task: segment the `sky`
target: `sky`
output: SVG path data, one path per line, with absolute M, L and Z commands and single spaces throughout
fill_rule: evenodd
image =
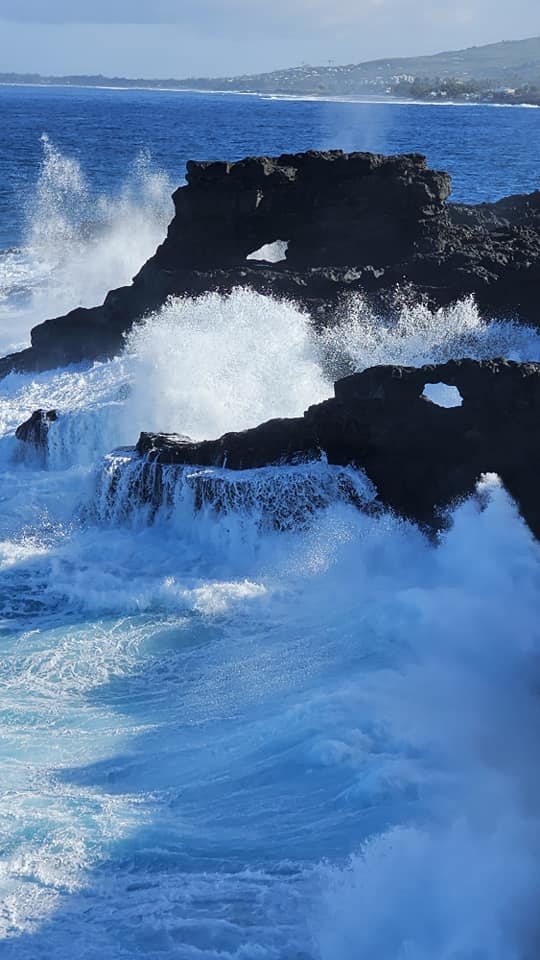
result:
M 263 71 L 306 63 L 354 63 L 381 57 L 420 55 L 486 43 L 540 35 L 540 0 L 343 0 L 0 0 L 0 72 L 38 72 L 44 74 L 96 74 L 149 78 L 232 75 Z

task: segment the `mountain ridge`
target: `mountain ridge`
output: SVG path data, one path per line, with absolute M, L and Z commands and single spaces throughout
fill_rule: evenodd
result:
M 347 96 L 368 95 L 464 99 L 482 99 L 510 102 L 516 94 L 525 102 L 540 102 L 540 36 L 516 41 L 506 41 L 416 57 L 380 58 L 355 64 L 315 66 L 307 64 L 259 74 L 244 74 L 230 77 L 192 77 L 181 79 L 151 79 L 78 75 L 47 77 L 38 74 L 0 73 L 0 83 L 83 85 L 90 86 L 137 87 L 185 90 L 222 91 L 284 95 Z

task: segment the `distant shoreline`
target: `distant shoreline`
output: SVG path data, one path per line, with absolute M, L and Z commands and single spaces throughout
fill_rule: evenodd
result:
M 133 91 L 143 91 L 155 93 L 190 94 L 220 96 L 231 96 L 254 97 L 265 100 L 301 102 L 317 102 L 386 105 L 406 105 L 456 107 L 482 107 L 540 109 L 540 105 L 536 103 L 521 102 L 517 103 L 477 100 L 464 100 L 440 98 L 425 99 L 374 95 L 358 95 L 302 94 L 273 93 L 264 91 L 230 90 L 189 87 L 172 87 L 146 86 L 142 84 L 127 85 L 82 83 L 48 83 L 16 81 L 0 81 L 0 87 L 55 89 L 81 89 L 126 92 Z
M 0 85 L 69 87 L 117 90 L 147 90 L 215 95 L 251 96 L 266 99 L 321 102 L 446 104 L 451 105 L 540 107 L 540 36 L 509 41 L 503 41 L 427 55 L 381 58 L 337 65 L 330 59 L 325 65 L 305 63 L 266 71 L 214 76 L 185 76 L 153 77 L 106 75 L 100 72 L 43 74 L 36 70 L 16 71 L 0 71 Z

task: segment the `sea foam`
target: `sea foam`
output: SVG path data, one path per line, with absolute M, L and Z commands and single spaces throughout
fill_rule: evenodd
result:
M 2 686 L 2 836 L 0 953 L 16 960 L 181 957 L 186 960 L 433 960 L 523 960 L 538 943 L 536 891 L 539 879 L 537 754 L 539 549 L 496 477 L 483 477 L 476 495 L 454 511 L 451 525 L 435 546 L 416 527 L 383 511 L 360 511 L 343 494 L 344 481 L 368 502 L 375 493 L 360 473 L 318 463 L 257 471 L 168 470 L 165 498 L 142 508 L 136 491 L 144 464 L 118 445 L 133 444 L 140 430 L 172 430 L 208 438 L 276 416 L 293 416 L 331 394 L 334 377 L 378 362 L 416 364 L 464 356 L 540 359 L 538 333 L 511 323 L 486 323 L 471 300 L 434 312 L 405 298 L 383 316 L 362 297 L 350 298 L 332 326 L 322 332 L 297 305 L 236 290 L 230 295 L 174 300 L 133 329 L 122 355 L 107 362 L 38 374 L 11 375 L 0 386 L 0 675 Z M 54 314 L 63 269 L 70 268 L 83 298 L 82 265 L 97 247 L 78 231 L 88 209 L 83 175 L 48 146 L 43 178 L 51 233 L 33 233 L 35 254 L 57 264 L 38 276 L 39 297 Z M 58 409 L 43 457 L 36 459 L 14 437 L 15 428 L 37 407 Z M 133 222 L 129 211 L 119 232 L 104 218 L 105 252 Z M 10 298 L 7 310 L 20 331 L 31 315 Z M 76 214 L 62 221 L 65 198 L 75 196 Z

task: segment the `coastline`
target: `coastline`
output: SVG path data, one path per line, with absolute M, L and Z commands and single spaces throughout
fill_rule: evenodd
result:
M 510 103 L 476 100 L 425 99 L 372 96 L 299 94 L 274 93 L 257 91 L 166 87 L 135 85 L 124 86 L 120 85 L 60 83 L 32 83 L 0 81 L 0 88 L 81 89 L 125 92 L 138 91 L 161 93 L 253 97 L 259 99 L 276 101 L 338 103 L 408 106 L 459 107 L 483 107 L 521 109 L 540 109 L 540 105 L 526 102 Z

